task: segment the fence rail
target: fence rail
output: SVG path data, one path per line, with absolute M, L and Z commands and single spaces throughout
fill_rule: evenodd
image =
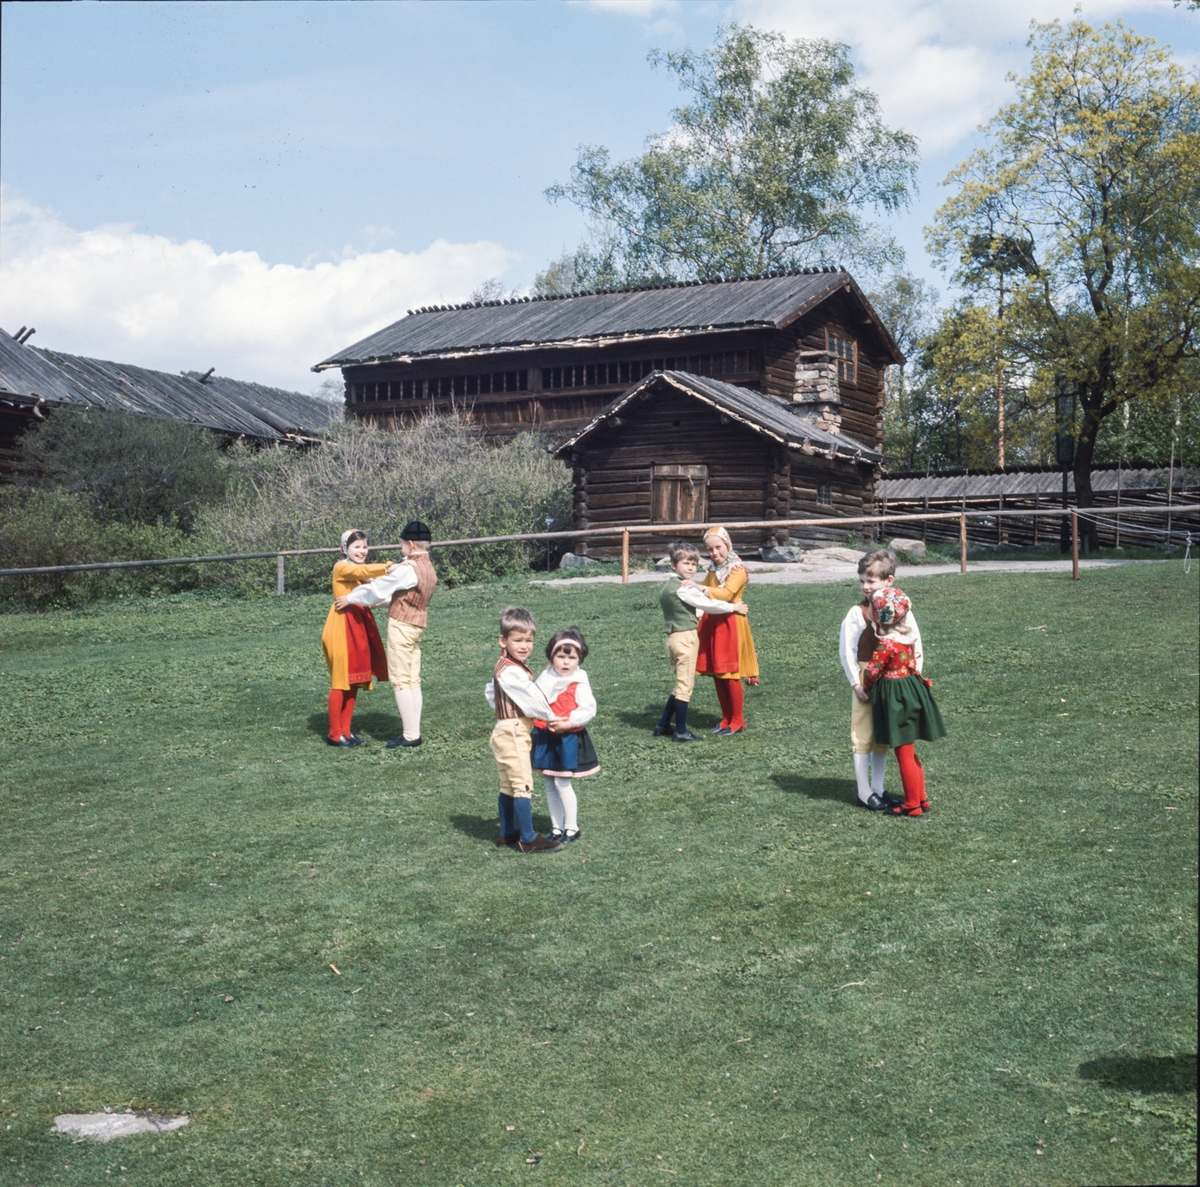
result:
M 969 521 L 1021 520 L 1053 518 L 1072 523 L 1076 529 L 1079 518 L 1103 522 L 1103 518 L 1167 515 L 1168 529 L 1151 529 L 1154 540 L 1176 537 L 1191 544 L 1192 532 L 1186 528 L 1170 529 L 1171 518 L 1200 511 L 1200 504 L 1142 506 L 1129 504 L 1119 507 L 1110 506 L 1087 508 L 1028 508 L 1009 510 L 971 510 L 937 511 L 869 516 L 763 520 L 726 522 L 726 529 L 732 530 L 923 523 L 934 526 L 938 539 L 958 539 L 961 545 L 961 568 L 965 572 Z M 0 577 L 12 577 L 192 564 L 221 563 L 276 558 L 277 594 L 285 593 L 284 565 L 286 557 L 339 553 L 337 546 L 250 553 L 0 569 Z M 616 538 L 621 539 L 623 578 L 627 580 L 630 538 L 636 535 L 664 536 L 693 534 L 701 524 L 691 522 L 674 524 L 639 524 L 567 531 L 541 532 L 433 541 L 432 548 L 459 547 L 497 543 Z M 397 551 L 403 547 L 400 543 L 371 546 L 371 552 Z

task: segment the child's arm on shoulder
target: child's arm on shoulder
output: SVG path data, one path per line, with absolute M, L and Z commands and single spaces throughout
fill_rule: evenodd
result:
M 746 613 L 747 606 L 738 600 L 728 601 L 718 600 L 710 596 L 707 588 L 692 584 L 680 586 L 677 595 L 687 606 L 712 614 Z
M 390 571 L 358 586 L 348 594 L 338 600 L 339 603 L 358 605 L 370 608 L 389 602 L 395 593 L 402 592 L 415 587 L 418 581 L 413 566 L 404 563 L 388 567 Z
M 544 694 L 527 673 L 513 664 L 502 668 L 499 677 L 499 682 L 503 690 L 525 715 L 537 719 L 554 720 L 554 715 Z

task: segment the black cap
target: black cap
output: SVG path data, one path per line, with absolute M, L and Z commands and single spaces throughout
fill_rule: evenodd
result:
M 415 542 L 431 542 L 432 536 L 430 528 L 423 522 L 415 520 L 406 524 L 400 535 L 401 540 Z

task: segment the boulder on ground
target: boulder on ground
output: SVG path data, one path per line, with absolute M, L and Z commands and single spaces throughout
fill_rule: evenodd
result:
M 804 554 L 804 563 L 819 566 L 840 566 L 848 564 L 856 565 L 863 554 L 865 550 L 857 550 L 844 547 L 826 547 L 807 550 Z
M 564 569 L 584 566 L 594 564 L 600 563 L 593 558 L 573 553 L 568 551 L 562 555 L 559 565 L 559 569 Z
M 916 559 L 922 559 L 926 554 L 926 543 L 921 539 L 897 537 L 891 540 L 888 545 L 890 549 L 898 554 L 905 554 Z
M 804 550 L 800 547 L 788 544 L 764 548 L 760 551 L 761 561 L 773 563 L 798 563 L 804 555 Z
M 655 572 L 662 573 L 672 571 L 669 556 L 665 555 L 655 560 Z

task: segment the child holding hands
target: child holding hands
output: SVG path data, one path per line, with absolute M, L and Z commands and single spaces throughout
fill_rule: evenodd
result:
M 548 665 L 535 682 L 548 701 L 556 720 L 535 719 L 532 737 L 532 768 L 544 776 L 547 803 L 552 823 L 550 838 L 566 844 L 578 840 L 577 802 L 572 779 L 591 776 L 601 769 L 586 726 L 596 715 L 596 704 L 587 674 L 580 665 L 589 649 L 577 627 L 555 632 L 545 650 Z
M 887 811 L 894 815 L 918 817 L 931 811 L 926 795 L 923 768 L 913 746 L 917 738 L 930 741 L 945 737 L 946 731 L 940 712 L 931 692 L 931 683 L 918 672 L 914 650 L 915 633 L 908 621 L 911 602 L 898 588 L 884 587 L 871 596 L 871 616 L 879 642 L 862 672 L 862 688 L 871 695 L 874 740 L 895 750 L 905 793 L 905 802 L 888 806 Z

